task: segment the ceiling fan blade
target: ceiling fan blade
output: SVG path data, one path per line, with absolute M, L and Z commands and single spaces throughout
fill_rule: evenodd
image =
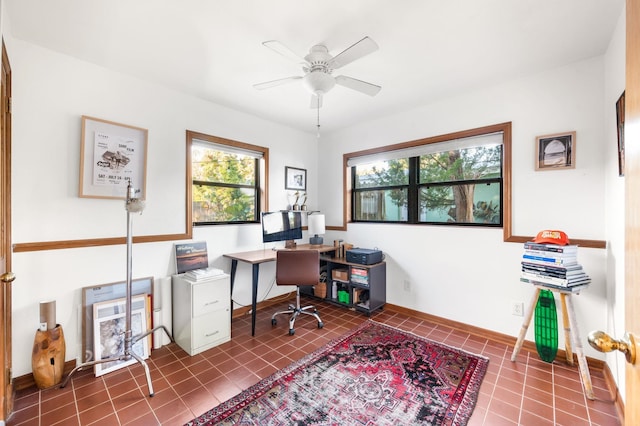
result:
M 252 86 L 256 89 L 261 90 L 285 84 L 299 80 L 300 80 L 304 77 L 298 76 L 291 76 L 293 77 L 289 77 L 281 79 L 269 81 L 261 83 L 255 84 Z
M 378 46 L 370 37 L 365 37 L 337 55 L 331 60 L 329 62 L 330 68 L 337 69 L 346 65 L 366 55 L 378 50 Z
M 301 57 L 296 54 L 291 50 L 280 42 L 276 40 L 269 40 L 271 41 L 266 41 L 261 44 L 269 48 L 287 58 L 297 63 L 304 65 L 309 65 L 307 61 Z
M 322 107 L 323 101 L 323 96 L 321 95 L 317 95 L 313 94 L 311 95 L 310 104 L 310 108 L 313 109 L 318 109 Z
M 340 85 L 360 92 L 366 94 L 370 96 L 374 96 L 381 90 L 381 86 L 359 80 L 349 77 L 343 75 L 335 77 L 335 82 Z

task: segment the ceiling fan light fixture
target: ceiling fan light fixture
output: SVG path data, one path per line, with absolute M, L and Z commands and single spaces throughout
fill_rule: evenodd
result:
M 306 89 L 311 93 L 317 95 L 321 95 L 326 93 L 332 89 L 335 85 L 335 79 L 331 75 L 321 71 L 314 71 L 305 75 L 303 79 L 303 83 Z

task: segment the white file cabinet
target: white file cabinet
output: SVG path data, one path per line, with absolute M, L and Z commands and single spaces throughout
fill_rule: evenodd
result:
M 230 291 L 230 278 L 227 273 L 198 281 L 192 281 L 185 278 L 184 274 L 172 276 L 172 288 L 173 336 L 176 343 L 188 353 L 194 355 L 230 340 L 231 336 Z

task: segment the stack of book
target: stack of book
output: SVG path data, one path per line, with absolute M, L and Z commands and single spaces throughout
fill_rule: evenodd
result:
M 191 281 L 201 281 L 223 274 L 223 270 L 214 267 L 205 268 L 192 270 L 191 270 L 184 273 L 185 278 Z
M 521 281 L 552 287 L 563 288 L 567 288 L 586 285 L 590 283 L 590 278 L 585 272 L 577 260 L 577 245 L 566 245 L 544 244 L 532 242 L 526 242 L 524 245 L 524 253 L 522 257 L 522 264 Z

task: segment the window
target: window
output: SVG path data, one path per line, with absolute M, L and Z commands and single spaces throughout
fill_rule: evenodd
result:
M 359 165 L 352 167 L 354 195 L 355 214 L 353 214 L 354 221 L 408 221 L 409 173 L 409 158 L 385 160 Z
M 351 221 L 356 222 L 381 222 L 422 224 L 467 225 L 499 227 L 503 225 L 505 182 L 505 131 L 491 127 L 386 147 L 372 153 L 364 152 L 348 155 L 347 164 L 351 170 Z
M 187 156 L 189 162 L 188 169 L 191 175 L 188 206 L 190 206 L 193 225 L 202 225 L 240 223 L 256 223 L 260 221 L 260 213 L 264 206 L 266 182 L 266 164 L 268 157 L 268 148 L 266 148 L 187 131 Z

